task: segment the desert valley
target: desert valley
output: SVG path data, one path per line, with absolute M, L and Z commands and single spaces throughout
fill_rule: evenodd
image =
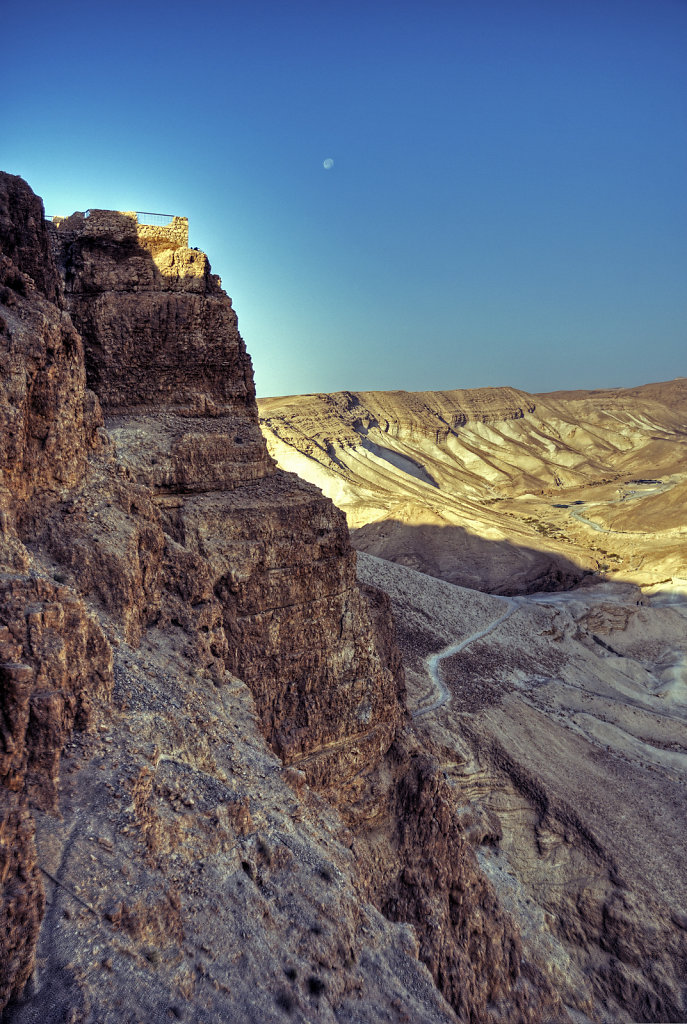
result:
M 684 500 L 687 477 L 687 378 L 635 389 L 531 395 L 506 388 L 430 393 L 345 393 L 260 400 L 261 420 L 269 449 L 280 465 L 319 485 L 346 513 L 359 557 L 359 576 L 390 594 L 403 656 L 413 723 L 441 764 L 479 841 L 480 863 L 522 929 L 555 973 L 557 989 L 574 1002 L 591 974 L 606 977 L 614 959 L 610 939 L 599 934 L 584 952 L 554 938 L 550 919 L 576 921 L 578 940 L 603 922 L 629 943 L 638 923 L 638 893 L 643 892 L 641 915 L 657 938 L 657 905 L 670 891 L 676 908 L 684 905 L 685 713 L 687 709 L 687 523 Z M 644 944 L 635 953 L 637 966 L 661 958 Z M 615 870 L 634 876 L 626 887 L 611 881 Z M 685 917 L 671 915 L 668 932 Z
M 232 305 L 203 252 L 189 248 L 185 218 L 157 227 L 130 213 L 96 210 L 47 221 L 41 201 L 21 178 L 0 175 L 0 587 L 0 1011 L 8 1024 L 151 1024 L 158 1021 L 342 1024 L 512 1024 L 687 1020 L 687 740 L 687 378 L 628 389 L 529 394 L 509 387 L 433 392 L 343 392 L 256 400 L 251 366 Z

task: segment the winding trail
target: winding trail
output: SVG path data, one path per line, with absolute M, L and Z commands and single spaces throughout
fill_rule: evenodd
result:
M 575 592 L 556 592 L 552 594 L 539 594 L 515 597 L 500 597 L 507 605 L 506 611 L 485 628 L 472 634 L 458 643 L 451 644 L 426 658 L 424 664 L 436 695 L 430 703 L 420 707 L 411 713 L 411 718 L 415 720 L 440 709 L 450 702 L 451 694 L 441 677 L 441 661 L 465 650 L 470 644 L 488 636 L 512 615 L 518 607 L 529 600 L 539 603 L 553 603 L 557 601 L 578 600 L 580 595 Z M 661 481 L 643 490 L 631 490 L 617 499 L 605 502 L 581 503 L 583 511 L 596 507 L 622 504 L 649 496 L 664 493 L 676 485 L 677 481 L 670 480 L 666 482 Z M 568 508 L 571 517 L 597 531 L 607 533 L 631 533 L 635 531 L 618 531 L 595 522 L 582 515 L 580 511 L 569 506 L 556 506 Z M 626 595 L 619 596 L 604 594 L 602 598 L 606 601 L 618 601 L 623 604 L 627 599 Z
M 615 533 L 621 531 L 615 531 L 585 517 L 576 511 L 571 511 L 570 516 L 574 519 L 586 525 L 599 532 L 610 533 Z
M 430 703 L 420 707 L 411 713 L 411 718 L 415 720 L 439 709 L 450 702 L 452 694 L 441 678 L 441 662 L 465 649 L 472 643 L 484 638 L 492 633 L 520 607 L 528 603 L 543 604 L 555 604 L 582 600 L 592 604 L 596 602 L 628 604 L 627 594 L 616 594 L 605 592 L 597 594 L 583 593 L 576 591 L 549 592 L 545 592 L 513 597 L 498 597 L 508 605 L 506 611 L 483 629 L 472 634 L 466 638 L 426 657 L 424 664 L 437 696 Z M 687 591 L 654 595 L 649 598 L 649 604 L 656 606 L 668 606 L 687 615 L 687 602 L 684 595 Z M 680 652 L 679 672 L 681 680 L 684 674 L 684 653 Z
M 521 597 L 502 597 L 498 599 L 507 602 L 507 610 L 500 616 L 483 629 L 472 634 L 460 642 L 449 645 L 441 650 L 428 656 L 424 663 L 428 674 L 438 695 L 431 703 L 412 712 L 411 716 L 413 720 L 435 711 L 449 703 L 451 699 L 451 694 L 441 678 L 440 664 L 443 660 L 459 653 L 471 644 L 489 635 L 512 615 L 525 599 Z

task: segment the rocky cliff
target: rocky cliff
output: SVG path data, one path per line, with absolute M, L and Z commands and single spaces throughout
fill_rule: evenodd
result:
M 435 765 L 418 761 L 407 715 L 403 677 L 385 596 L 359 586 L 344 517 L 317 489 L 274 467 L 260 435 L 250 365 L 230 302 L 203 253 L 188 248 L 182 221 L 160 229 L 138 224 L 135 215 L 93 210 L 47 225 L 40 202 L 19 178 L 0 178 L 3 388 L 0 394 L 2 539 L 0 845 L 0 1002 L 12 1024 L 35 1021 L 195 1020 L 432 1021 L 539 1020 L 561 1004 L 537 968 L 524 972 L 518 933 L 466 845 L 453 865 L 459 830 Z
M 342 770 L 342 749 L 330 759 L 325 750 L 340 741 L 355 740 L 373 760 L 391 744 L 401 713 L 394 679 L 377 656 L 366 607 L 356 587 L 354 558 L 343 518 L 315 489 L 273 467 L 259 429 L 250 362 L 230 303 L 204 254 L 180 246 L 177 233 L 139 225 L 131 216 L 91 210 L 88 217 L 77 215 L 58 223 L 56 249 L 65 284 L 65 304 L 83 340 L 89 380 L 98 395 L 121 468 L 151 503 L 143 543 L 147 561 L 140 573 L 146 604 L 135 598 L 140 584 L 134 579 L 122 607 L 135 637 L 146 624 L 169 622 L 193 636 L 196 664 L 220 676 L 228 668 L 252 687 L 268 741 L 286 761 L 304 757 L 310 775 Z M 120 593 L 112 587 L 105 601 L 115 609 Z M 64 544 L 63 526 L 53 544 Z M 75 526 L 68 533 L 73 548 Z
M 60 754 L 74 729 L 91 730 L 95 702 L 108 699 L 112 686 L 112 656 L 101 628 L 74 591 L 38 570 L 33 557 L 21 540 L 32 541 L 30 525 L 38 507 L 48 516 L 64 492 L 79 485 L 85 473 L 89 453 L 97 447 L 95 397 L 86 390 L 82 341 L 61 306 L 57 274 L 51 258 L 41 203 L 20 179 L 5 175 L 0 193 L 0 274 L 2 391 L 0 395 L 0 590 L 0 712 L 1 718 L 0 785 L 0 931 L 3 947 L 0 963 L 0 1007 L 25 984 L 33 969 L 36 943 L 45 901 L 34 839 L 35 826 L 30 807 L 54 812 L 58 805 Z

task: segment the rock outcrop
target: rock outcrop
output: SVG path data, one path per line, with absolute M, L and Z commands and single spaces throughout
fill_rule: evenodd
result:
M 13 266 L 13 279 L 20 294 L 24 294 L 27 288 L 36 290 L 49 301 L 60 305 L 60 288 L 58 274 L 50 253 L 50 238 L 46 227 L 42 201 L 26 187 L 26 183 L 18 176 L 3 174 L 3 187 L 0 196 L 0 251 Z M 30 280 L 22 279 L 19 275 L 25 275 Z
M 533 962 L 524 954 L 518 928 L 501 906 L 493 885 L 485 878 L 465 833 L 463 817 L 438 759 L 417 743 L 417 738 L 407 732 L 391 750 L 386 769 L 392 778 L 375 778 L 374 799 L 344 810 L 356 835 L 355 852 L 369 881 L 368 895 L 389 920 L 411 924 L 418 938 L 419 954 L 460 1020 L 488 1023 L 511 1019 L 519 1021 L 568 1020 L 559 996 L 545 974 L 543 962 Z
M 355 560 L 343 516 L 317 490 L 274 468 L 259 430 L 251 367 L 231 304 L 203 253 L 181 246 L 177 225 L 159 229 L 140 225 L 131 216 L 96 210 L 58 222 L 55 247 L 65 280 L 65 304 L 84 341 L 89 379 L 103 407 L 106 427 L 115 443 L 118 463 L 152 503 L 145 527 L 128 546 L 126 565 L 132 565 L 144 550 L 146 563 L 124 589 L 124 609 L 131 618 L 141 590 L 148 596 L 132 636 L 154 620 L 174 621 L 194 637 L 195 658 L 219 677 L 228 668 L 253 690 L 267 739 L 284 760 L 304 759 L 303 767 L 313 781 L 356 774 L 369 758 L 372 764 L 391 744 L 401 715 L 396 683 L 376 651 L 368 613 L 355 581 Z M 61 524 L 52 548 L 75 535 Z

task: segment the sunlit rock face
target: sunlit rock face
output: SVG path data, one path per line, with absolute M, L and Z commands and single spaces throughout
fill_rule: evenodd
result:
M 261 423 L 270 451 L 280 465 L 315 483 L 346 512 L 356 548 L 464 586 L 505 594 L 565 589 L 594 574 L 647 584 L 687 573 L 683 532 L 686 526 L 681 497 L 686 485 L 687 378 L 633 389 L 530 395 L 508 387 L 436 392 L 346 392 L 259 400 Z

